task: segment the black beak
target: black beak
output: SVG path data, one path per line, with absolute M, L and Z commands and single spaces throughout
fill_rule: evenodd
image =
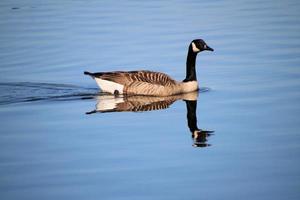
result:
M 204 50 L 210 51 L 214 51 L 214 49 L 206 45 L 206 48 Z

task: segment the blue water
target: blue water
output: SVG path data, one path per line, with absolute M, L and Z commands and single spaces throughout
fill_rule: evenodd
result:
M 0 199 L 9 199 L 190 199 L 299 199 L 300 177 L 300 56 L 300 4 L 297 0 L 283 1 L 214 1 L 210 2 L 196 1 L 78 1 L 4 1 L 0 3 Z M 178 81 L 185 78 L 185 64 L 188 44 L 195 38 L 202 38 L 216 51 L 200 53 L 197 59 L 197 76 L 201 90 L 197 98 L 197 125 L 199 129 L 214 131 L 204 142 L 207 146 L 198 148 L 188 126 L 186 101 L 179 98 L 166 105 L 162 103 L 163 109 L 133 112 L 114 112 L 86 114 L 109 104 L 119 102 L 133 102 L 122 97 L 118 99 L 100 93 L 94 81 L 82 73 L 86 70 L 96 71 L 131 70 L 144 69 L 165 72 Z M 149 100 L 133 100 L 143 105 Z

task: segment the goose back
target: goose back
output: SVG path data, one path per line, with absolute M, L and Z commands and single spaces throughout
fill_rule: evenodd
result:
M 123 87 L 123 91 L 119 91 L 120 93 L 131 94 L 147 95 L 158 96 L 166 96 L 171 95 L 177 92 L 176 89 L 178 83 L 167 75 L 163 73 L 144 70 L 140 71 L 131 71 L 123 72 L 125 71 L 105 72 L 95 73 L 92 75 L 96 80 L 99 79 L 112 82 L 112 84 L 115 83 L 119 84 Z M 105 89 L 102 85 L 102 89 L 106 90 Z

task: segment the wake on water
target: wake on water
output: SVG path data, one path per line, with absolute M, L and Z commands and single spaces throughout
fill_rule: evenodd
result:
M 0 105 L 4 105 L 9 104 L 26 102 L 45 101 L 64 101 L 84 99 L 92 98 L 100 93 L 99 92 L 98 88 L 86 88 L 73 85 L 65 84 L 40 83 L 26 82 L 15 82 L 13 83 L 0 83 Z
M 6 83 L 0 83 L 0 105 L 4 105 L 17 103 L 21 103 L 43 101 L 67 101 L 74 100 L 91 99 L 97 96 L 107 95 L 98 91 L 101 91 L 97 88 L 89 88 L 68 84 L 41 83 L 33 82 L 8 82 Z M 200 92 L 206 92 L 210 90 L 209 88 L 200 88 Z

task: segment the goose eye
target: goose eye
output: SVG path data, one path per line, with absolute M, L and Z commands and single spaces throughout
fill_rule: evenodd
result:
M 207 45 L 204 45 L 204 48 L 207 48 Z

